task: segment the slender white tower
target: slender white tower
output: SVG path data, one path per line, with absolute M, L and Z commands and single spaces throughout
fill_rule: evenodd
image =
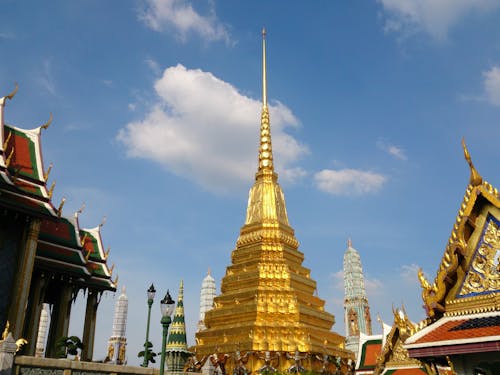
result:
M 203 280 L 201 288 L 200 299 L 200 316 L 198 324 L 197 331 L 200 331 L 206 329 L 204 322 L 206 312 L 213 308 L 213 302 L 216 295 L 216 288 L 215 279 L 211 275 L 210 269 L 208 269 L 207 275 Z
M 367 335 L 372 335 L 370 310 L 366 293 L 363 272 L 359 253 L 353 247 L 350 238 L 347 243 L 347 248 L 345 252 L 343 261 L 344 271 L 345 298 L 344 305 L 344 315 L 346 331 L 346 349 L 351 350 L 357 354 L 358 349 L 360 333 Z
M 126 290 L 124 285 L 115 306 L 115 312 L 113 321 L 112 334 L 108 343 L 108 350 L 107 361 L 121 365 L 126 363 L 126 329 L 128 309 L 128 298 L 125 294 Z
M 48 329 L 49 314 L 48 309 L 48 304 L 44 303 L 41 311 L 39 327 L 37 338 L 36 346 L 35 357 L 44 357 L 45 347 Z

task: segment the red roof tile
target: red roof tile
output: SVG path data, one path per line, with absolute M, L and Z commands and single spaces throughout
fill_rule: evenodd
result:
M 415 344 L 434 342 L 477 338 L 489 336 L 500 336 L 500 319 L 498 319 L 498 324 L 482 326 L 477 327 L 473 319 L 477 321 L 476 317 L 471 319 L 466 319 L 454 320 L 446 322 L 415 341 Z M 461 328 L 465 326 L 465 328 Z

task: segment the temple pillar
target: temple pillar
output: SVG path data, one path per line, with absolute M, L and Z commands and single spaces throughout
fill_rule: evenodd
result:
M 83 334 L 82 342 L 84 346 L 81 352 L 81 361 L 92 361 L 94 344 L 97 312 L 99 301 L 98 296 L 99 292 L 93 290 L 89 290 L 88 292 L 86 308 L 84 329 Z
M 28 312 L 25 326 L 24 337 L 28 342 L 24 348 L 23 354 L 27 355 L 34 356 L 36 351 L 36 346 L 39 328 L 41 312 L 43 308 L 44 297 L 45 295 L 45 290 L 47 286 L 47 280 L 42 274 L 37 274 L 33 279 L 28 306 Z
M 52 358 L 57 357 L 56 353 L 57 351 L 56 344 L 58 340 L 68 335 L 73 289 L 72 285 L 67 284 L 63 284 L 60 288 L 57 300 L 55 302 L 52 308 L 52 312 L 50 320 L 50 326 L 47 344 L 46 357 Z
M 11 292 L 11 301 L 8 314 L 8 320 L 10 323 L 10 330 L 16 339 L 22 335 L 32 276 L 41 221 L 40 219 L 32 218 L 26 227 L 18 252 L 16 270 Z

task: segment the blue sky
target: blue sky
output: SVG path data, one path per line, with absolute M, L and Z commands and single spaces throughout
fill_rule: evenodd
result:
M 0 95 L 7 95 L 18 81 L 21 90 L 5 109 L 6 122 L 25 128 L 37 127 L 53 113 L 53 125 L 43 133 L 44 163 L 55 163 L 49 180 L 57 182 L 54 201 L 67 198 L 64 213 L 70 215 L 86 202 L 80 221 L 83 227 L 96 227 L 105 215 L 108 219 L 102 230 L 105 246 L 111 246 L 110 261 L 129 295 L 128 363 L 139 364 L 136 354 L 144 342 L 147 309 L 145 291 L 152 281 L 162 295 L 168 287 L 176 297 L 181 278 L 185 284 L 185 304 L 189 344 L 194 343 L 201 281 L 210 267 L 219 287 L 245 216 L 248 192 L 256 170 L 261 87 L 261 27 L 267 27 L 268 81 L 275 160 L 286 199 L 289 218 L 319 293 L 338 320 L 333 329 L 344 335 L 343 312 L 342 258 L 349 236 L 361 256 L 374 323 L 377 312 L 385 322 L 392 322 L 392 305 L 404 305 L 413 320 L 424 318 L 416 272 L 419 265 L 433 279 L 470 176 L 459 141 L 465 137 L 475 164 L 483 177 L 495 186 L 500 186 L 498 174 L 500 123 L 500 0 L 388 0 L 337 2 L 273 1 L 198 1 L 176 0 L 43 2 L 3 0 L 0 15 Z M 94 358 L 104 358 L 117 295 L 108 293 L 100 302 Z M 82 336 L 84 299 L 78 298 L 69 333 Z M 160 347 L 159 297 L 153 306 L 151 335 L 155 347 Z

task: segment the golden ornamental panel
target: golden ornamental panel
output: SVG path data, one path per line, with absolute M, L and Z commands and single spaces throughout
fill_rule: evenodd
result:
M 485 225 L 486 228 L 479 242 L 473 258 L 461 289 L 457 297 L 470 297 L 479 294 L 500 291 L 500 224 L 493 216 L 489 216 Z

